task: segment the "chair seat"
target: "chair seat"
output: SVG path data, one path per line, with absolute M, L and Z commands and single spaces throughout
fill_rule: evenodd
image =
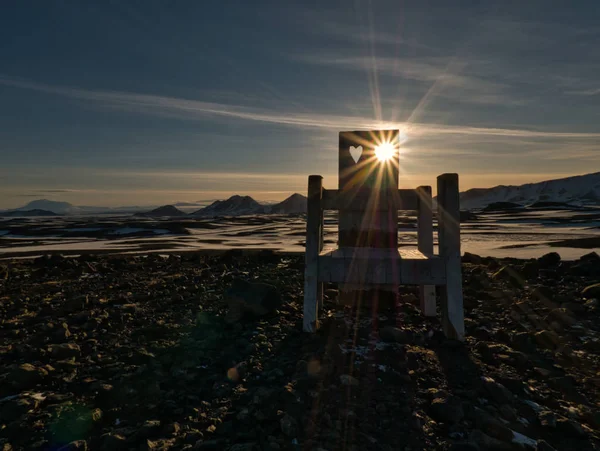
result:
M 344 247 L 335 249 L 327 249 L 320 253 L 318 259 L 318 279 L 322 282 L 331 282 L 357 284 L 414 284 L 443 285 L 446 280 L 445 268 L 442 259 L 436 255 L 425 254 L 415 249 L 373 248 L 366 247 L 358 248 Z

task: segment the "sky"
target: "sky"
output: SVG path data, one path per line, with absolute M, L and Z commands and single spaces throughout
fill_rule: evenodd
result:
M 3 3 L 0 23 L 0 208 L 16 208 L 31 200 L 43 198 L 98 206 L 149 205 L 223 198 L 235 193 L 248 194 L 259 200 L 280 200 L 295 192 L 305 193 L 308 174 L 323 174 L 325 187 L 337 188 L 338 131 L 362 129 L 401 129 L 400 187 L 435 186 L 435 176 L 445 172 L 459 172 L 461 189 L 524 183 L 599 171 L 600 167 L 600 1 L 554 1 L 347 0 L 131 1 L 28 0 Z

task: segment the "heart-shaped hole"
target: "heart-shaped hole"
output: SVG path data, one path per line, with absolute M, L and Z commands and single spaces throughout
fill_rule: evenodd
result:
M 359 160 L 363 152 L 363 147 L 361 146 L 356 147 L 352 146 L 350 146 L 349 150 L 352 157 L 356 164 Z

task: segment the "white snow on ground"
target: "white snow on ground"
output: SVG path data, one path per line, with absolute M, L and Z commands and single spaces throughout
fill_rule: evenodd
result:
M 10 230 L 0 229 L 0 259 L 3 253 L 42 253 L 50 251 L 81 252 L 100 250 L 132 253 L 155 252 L 178 252 L 194 250 L 261 249 L 271 249 L 286 252 L 304 253 L 305 223 L 296 217 L 270 222 L 262 223 L 263 218 L 257 217 L 246 220 L 224 218 L 217 221 L 199 219 L 197 228 L 188 228 L 189 235 L 173 235 L 169 229 L 146 227 L 128 227 L 122 221 L 110 220 L 104 228 L 77 228 L 67 220 L 59 224 L 49 220 L 37 222 L 30 236 L 25 236 L 19 227 L 19 235 L 11 235 Z M 593 251 L 600 253 L 600 249 L 584 249 L 549 247 L 545 243 L 565 239 L 598 236 L 600 229 L 590 227 L 591 222 L 580 224 L 569 223 L 548 225 L 527 223 L 527 218 L 521 218 L 523 222 L 498 223 L 493 215 L 480 215 L 478 221 L 461 224 L 461 250 L 484 256 L 527 258 L 538 257 L 550 251 L 557 251 L 563 259 L 571 260 Z M 416 230 L 401 225 L 399 241 L 403 249 L 416 246 Z M 334 219 L 327 217 L 325 229 L 325 247 L 335 246 L 337 241 L 337 225 Z M 64 231 L 90 231 L 105 230 L 106 234 L 101 238 L 81 236 L 76 238 L 59 236 Z M 546 212 L 540 212 L 539 217 L 558 218 Z M 139 232 L 152 232 L 145 236 L 127 236 Z M 39 235 L 38 231 L 57 233 L 53 236 Z M 518 216 L 503 215 L 503 219 L 518 219 Z

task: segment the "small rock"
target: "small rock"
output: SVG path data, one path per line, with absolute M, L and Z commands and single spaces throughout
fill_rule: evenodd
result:
M 470 433 L 469 437 L 469 441 L 477 446 L 482 450 L 499 451 L 508 451 L 512 450 L 511 445 L 495 438 L 489 436 L 480 430 L 476 429 Z
M 345 374 L 344 374 L 340 376 L 340 381 L 342 385 L 349 386 L 357 386 L 360 384 L 359 383 L 358 379 L 354 378 L 355 377 Z
M 48 374 L 48 373 L 45 369 L 37 367 L 28 363 L 24 363 L 15 368 L 9 375 L 9 380 L 12 384 L 14 386 L 21 390 L 31 388 L 41 382 Z
M 81 353 L 80 347 L 74 343 L 66 343 L 64 344 L 53 344 L 49 346 L 49 350 L 54 357 L 60 360 L 64 359 L 68 359 L 74 357 L 79 357 Z
M 229 310 L 226 319 L 230 323 L 239 321 L 245 314 L 250 314 L 253 316 L 261 317 L 273 312 L 280 306 L 282 301 L 279 292 L 273 285 L 249 282 L 241 279 L 234 279 L 230 287 L 226 292 L 224 296 L 225 302 L 229 305 Z
M 520 351 L 525 352 L 535 352 L 535 346 L 531 339 L 530 334 L 526 332 L 520 332 L 515 334 L 511 338 L 511 343 L 512 347 Z
M 554 290 L 548 287 L 544 286 L 540 286 L 534 288 L 532 292 L 532 296 L 537 300 L 545 304 L 551 303 L 554 298 L 555 294 Z
M 600 263 L 600 257 L 597 253 L 592 251 L 593 252 L 591 252 L 580 257 L 579 261 L 582 262 Z
M 87 451 L 88 447 L 87 446 L 87 442 L 84 440 L 79 440 L 71 442 L 70 443 L 58 449 L 58 451 Z
M 589 299 L 595 298 L 598 299 L 600 298 L 600 283 L 595 283 L 597 284 L 590 285 L 583 289 L 581 293 L 584 298 Z
M 481 256 L 467 252 L 465 252 L 462 258 L 462 262 L 465 263 L 474 264 L 479 265 L 483 263 L 483 260 Z
M 169 435 L 176 435 L 180 432 L 181 428 L 180 424 L 176 422 L 168 424 L 164 428 L 164 432 Z
M 522 287 L 525 285 L 525 281 L 524 277 L 517 272 L 514 267 L 508 266 L 503 266 L 502 268 L 492 275 L 492 279 L 497 280 L 505 280 L 509 282 L 514 286 L 518 287 Z
M 556 416 L 553 412 L 549 411 L 543 411 L 538 414 L 538 420 L 539 420 L 542 427 L 549 428 L 555 428 L 557 424 L 557 420 Z
M 475 423 L 476 427 L 486 434 L 504 442 L 510 442 L 513 438 L 513 431 L 506 426 L 500 421 L 486 411 L 476 407 L 473 407 L 472 411 L 470 412 L 471 420 Z
M 565 418 L 560 418 L 556 424 L 557 430 L 564 434 L 566 436 L 576 438 L 581 438 L 587 435 L 581 424 L 580 424 L 574 420 Z
M 543 330 L 534 334 L 534 339 L 539 346 L 544 349 L 553 350 L 560 344 L 560 338 L 555 332 L 547 330 Z
M 100 442 L 101 440 L 100 451 L 116 451 L 123 450 L 127 448 L 126 443 L 126 439 L 123 435 L 108 433 L 106 433 L 101 436 Z
M 572 313 L 577 315 L 581 315 L 586 313 L 586 308 L 583 304 L 574 302 L 566 302 L 561 304 L 561 307 Z
M 518 416 L 517 417 L 517 412 L 514 408 L 509 405 L 505 404 L 504 404 L 500 406 L 499 410 L 502 416 L 507 420 L 513 422 L 517 420 Z
M 487 377 L 482 378 L 484 388 L 491 398 L 499 404 L 512 404 L 514 397 L 510 390 L 509 390 L 503 385 L 497 382 L 492 379 Z
M 569 313 L 569 311 L 564 308 L 556 308 L 548 313 L 546 320 L 547 322 L 557 321 L 561 324 L 566 327 L 570 327 L 576 324 L 577 320 Z
M 404 344 L 410 343 L 410 335 L 408 332 L 396 327 L 391 326 L 387 326 L 382 328 L 380 332 L 380 337 L 382 341 L 387 342 L 392 342 Z
M 554 448 L 544 440 L 541 439 L 537 441 L 537 451 L 556 451 L 555 448 Z
M 280 419 L 280 426 L 282 431 L 286 436 L 291 437 L 295 437 L 298 430 L 298 426 L 296 420 L 287 413 Z
M 540 265 L 540 267 L 546 269 L 557 265 L 560 263 L 561 259 L 560 255 L 556 252 L 551 252 L 546 254 L 539 258 L 538 257 L 538 262 Z
M 458 423 L 464 418 L 464 413 L 461 400 L 453 396 L 445 398 L 440 398 L 434 399 L 430 407 L 429 415 L 437 421 L 445 423 L 454 424 Z
M 152 437 L 156 435 L 160 430 L 161 425 L 160 420 L 147 420 L 137 431 L 134 435 L 136 440 L 144 440 Z
M 227 449 L 229 450 L 227 451 L 252 451 L 255 449 L 256 443 L 252 442 L 250 443 L 245 443 L 235 444 Z
M 36 404 L 31 402 L 24 398 L 14 398 L 6 401 L 0 404 L 0 422 L 4 422 L 9 423 L 16 420 L 26 413 L 30 410 L 36 407 Z

